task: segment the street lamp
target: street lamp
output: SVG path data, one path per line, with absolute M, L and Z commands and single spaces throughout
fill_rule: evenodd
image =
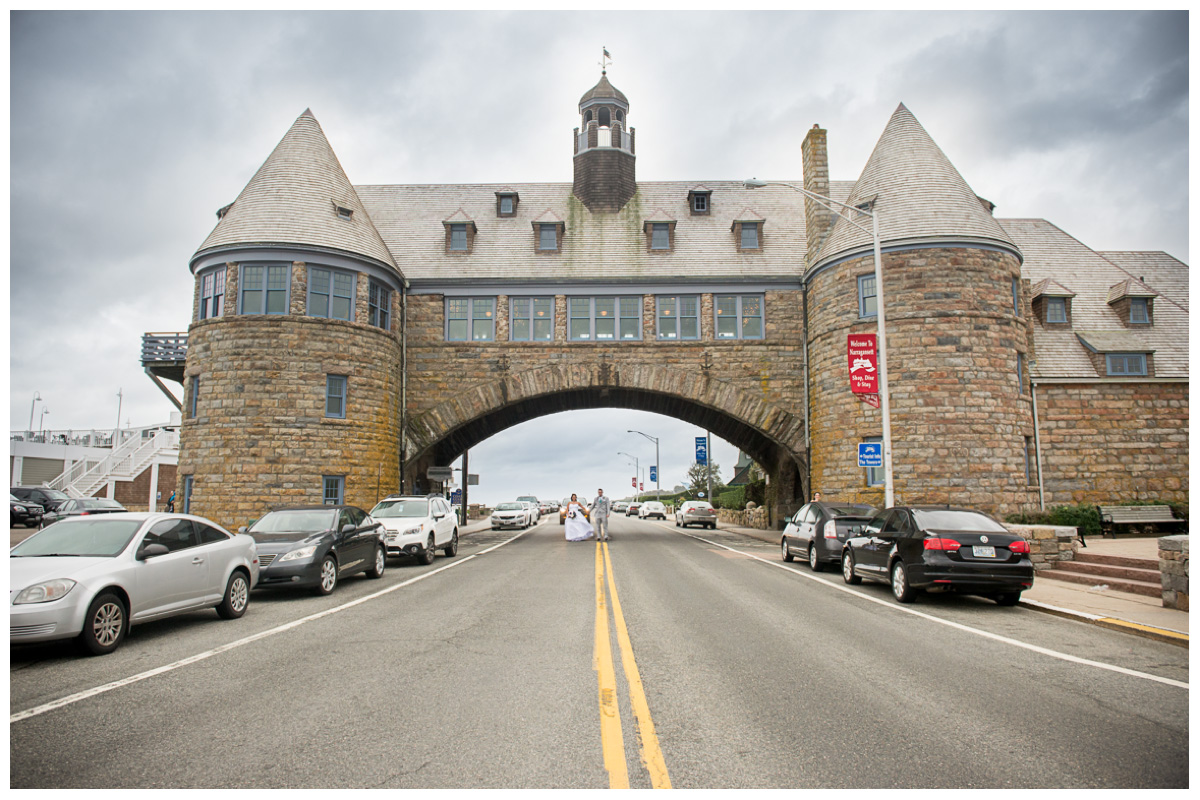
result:
M 32 431 L 32 427 L 34 415 L 34 410 L 37 402 L 43 399 L 42 398 L 39 391 L 35 391 L 35 396 L 31 404 L 31 414 L 29 426 L 29 430 Z
M 620 451 L 619 450 L 618 455 L 623 455 L 634 460 L 635 464 L 635 490 L 638 488 L 636 484 L 637 478 L 640 474 L 639 461 L 637 457 Z
M 43 407 L 39 419 L 39 434 L 42 434 L 44 425 L 44 418 L 45 414 L 49 413 L 47 408 Z
M 882 422 L 883 454 L 885 477 L 885 507 L 892 507 L 894 503 L 894 494 L 890 421 L 890 407 L 887 366 L 884 297 L 881 266 L 881 254 L 878 212 L 873 209 L 874 200 L 857 206 L 852 206 L 789 183 L 761 181 L 753 178 L 744 182 L 745 188 L 752 189 L 772 185 L 784 186 L 798 192 L 872 237 L 877 307 L 877 333 L 879 352 L 879 370 Z M 865 214 L 872 219 L 872 227 L 868 229 L 849 215 Z
M 627 430 L 627 432 L 634 433 L 641 435 L 655 443 L 656 450 L 655 469 L 656 499 L 661 497 L 661 490 L 660 485 L 661 479 L 661 475 L 659 463 L 659 439 L 639 431 Z

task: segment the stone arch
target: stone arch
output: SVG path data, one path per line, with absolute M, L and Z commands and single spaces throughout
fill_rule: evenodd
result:
M 512 426 L 555 412 L 612 407 L 650 411 L 694 423 L 745 451 L 768 472 L 772 489 L 768 504 L 776 518 L 789 514 L 803 502 L 807 488 L 804 420 L 780 406 L 705 373 L 646 365 L 616 367 L 602 361 L 598 364 L 564 364 L 541 369 L 504 374 L 493 381 L 476 384 L 407 421 L 408 450 L 405 465 L 406 486 L 412 477 L 422 475 L 428 465 L 447 465 L 471 447 Z

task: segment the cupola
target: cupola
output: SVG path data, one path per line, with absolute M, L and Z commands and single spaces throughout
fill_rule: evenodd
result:
M 602 70 L 601 80 L 582 96 L 578 105 L 582 125 L 574 131 L 574 176 L 573 193 L 592 213 L 617 212 L 632 198 L 636 190 L 634 140 L 634 130 L 628 127 L 628 100 L 607 79 L 606 70 Z

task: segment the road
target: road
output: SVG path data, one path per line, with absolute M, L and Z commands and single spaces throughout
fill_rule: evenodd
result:
M 348 578 L 329 598 L 288 591 L 254 592 L 247 616 L 227 623 L 209 611 L 135 627 L 113 655 L 85 659 L 64 643 L 10 650 L 10 786 L 17 788 L 117 787 L 642 788 L 847 788 L 1188 787 L 1188 652 L 1183 648 L 967 596 L 925 596 L 912 606 L 899 606 L 882 583 L 848 587 L 835 575 L 780 561 L 774 545 L 737 535 L 617 517 L 608 551 L 593 542 L 566 543 L 553 516 L 527 532 L 481 532 L 463 538 L 458 556 L 421 566 L 393 560 L 383 579 Z

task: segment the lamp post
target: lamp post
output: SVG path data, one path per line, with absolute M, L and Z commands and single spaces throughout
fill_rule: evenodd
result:
M 47 408 L 43 407 L 43 408 L 39 417 L 39 436 L 43 435 L 44 422 L 44 418 L 45 414 L 49 413 Z
M 659 439 L 639 431 L 629 430 L 626 432 L 635 433 L 641 435 L 655 443 L 656 450 L 655 467 L 656 498 L 661 497 L 661 491 L 660 487 L 661 477 L 659 462 Z
M 873 209 L 873 201 L 857 206 L 852 206 L 818 194 L 804 188 L 783 182 L 761 181 L 752 178 L 744 182 L 745 188 L 752 189 L 772 185 L 782 186 L 798 192 L 872 237 L 877 308 L 877 333 L 879 352 L 879 374 L 882 420 L 883 456 L 885 475 L 885 507 L 892 507 L 894 503 L 894 491 L 892 461 L 892 445 L 890 425 L 890 404 L 888 384 L 884 297 L 881 264 L 881 253 L 878 212 Z M 865 214 L 871 218 L 872 224 L 870 230 L 849 215 Z
M 637 457 L 620 451 L 617 454 L 625 456 L 634 460 L 635 464 L 635 484 L 634 488 L 637 489 L 636 482 L 638 477 L 640 476 L 639 461 Z
M 37 402 L 42 400 L 40 393 L 41 392 L 35 391 L 35 396 L 31 404 L 31 413 L 29 427 L 30 432 L 32 432 L 32 427 L 34 415 L 34 410 Z

